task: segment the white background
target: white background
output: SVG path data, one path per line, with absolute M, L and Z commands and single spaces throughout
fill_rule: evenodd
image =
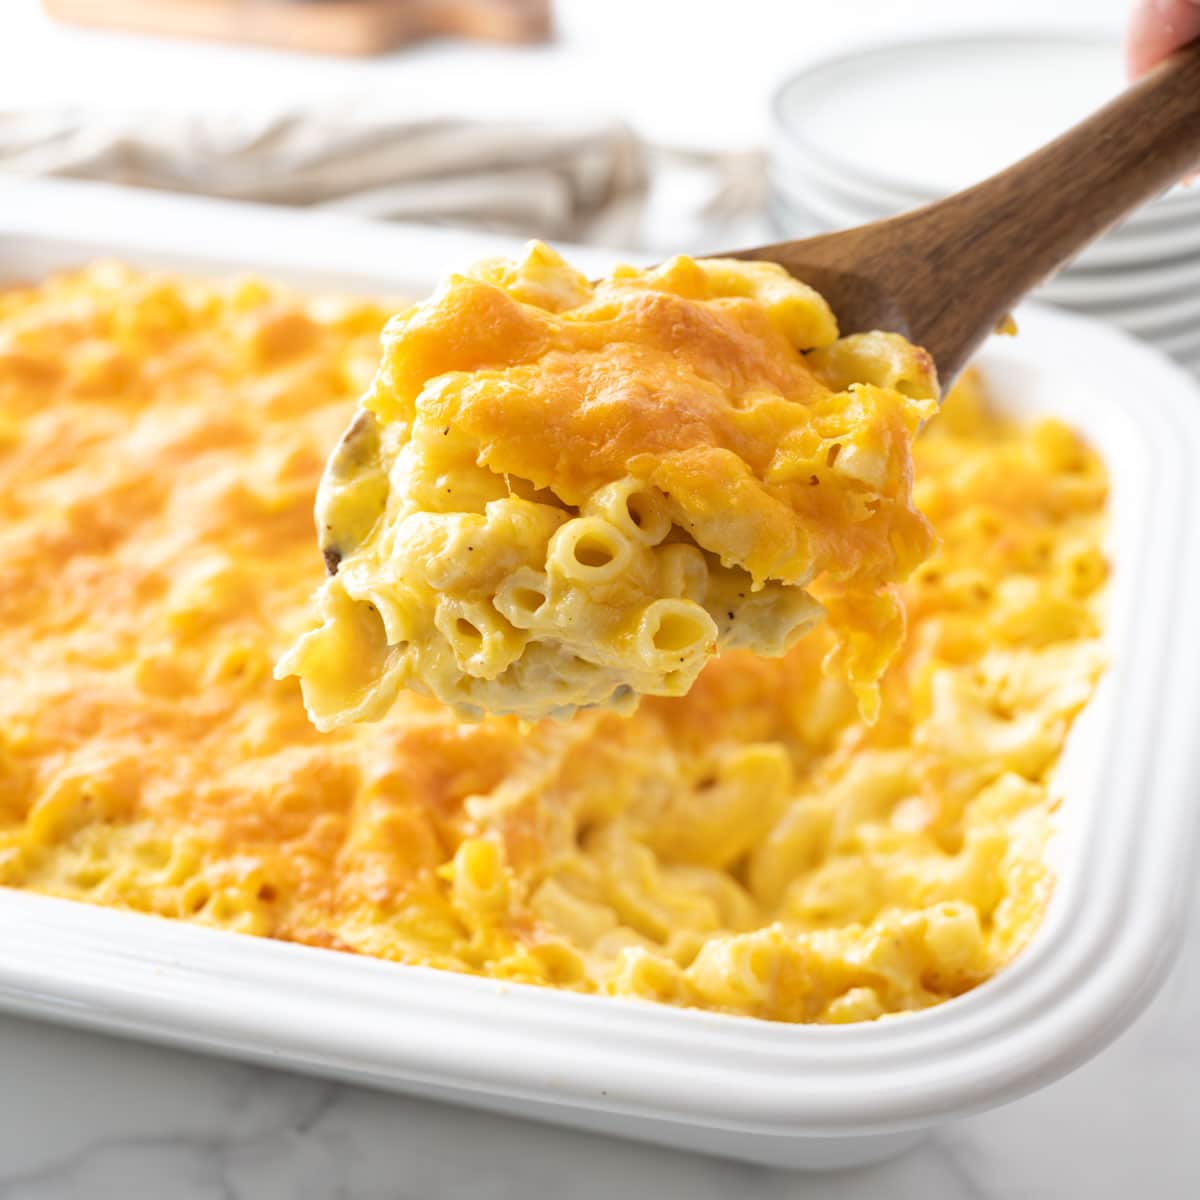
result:
M 182 110 L 272 107 L 283 101 L 360 94 L 419 115 L 532 116 L 613 114 L 624 117 L 650 139 L 697 147 L 746 148 L 761 140 L 768 96 L 775 82 L 799 65 L 843 48 L 934 31 L 1050 28 L 1119 30 L 1127 0 L 769 0 L 557 0 L 559 42 L 548 47 L 512 48 L 433 45 L 379 60 L 345 61 L 54 29 L 35 0 L 0 0 L 0 107 L 38 103 L 78 103 L 93 107 Z

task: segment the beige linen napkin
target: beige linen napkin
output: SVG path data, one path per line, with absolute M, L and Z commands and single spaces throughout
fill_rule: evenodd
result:
M 375 218 L 442 222 L 559 239 L 627 244 L 634 235 L 646 188 L 646 159 L 638 139 L 619 122 L 600 121 L 562 126 L 381 117 L 349 103 L 340 109 L 295 109 L 268 115 L 115 115 L 66 110 L 0 111 L 0 170 L 15 174 L 101 180 L 136 186 L 290 205 L 323 205 Z
M 271 114 L 118 114 L 65 110 L 0 110 L 0 171 L 29 176 L 58 176 L 280 204 L 327 206 L 371 218 L 452 224 L 553 240 L 588 242 L 657 252 L 735 244 L 733 229 L 761 208 L 765 175 L 757 156 L 712 157 L 651 149 L 621 122 L 606 120 L 551 124 L 413 118 L 381 113 L 376 102 L 348 99 L 339 104 L 281 110 Z

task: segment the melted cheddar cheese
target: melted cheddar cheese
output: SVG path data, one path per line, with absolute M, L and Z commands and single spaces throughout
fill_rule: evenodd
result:
M 1055 804 L 1054 770 L 1065 739 L 1101 668 L 1098 637 L 1107 564 L 1101 547 L 1107 487 L 1103 465 L 1072 431 L 1050 420 L 1023 427 L 990 417 L 976 381 L 967 379 L 915 444 L 916 498 L 941 544 L 901 589 L 909 636 L 882 680 L 879 720 L 866 725 L 844 678 L 821 669 L 835 636 L 824 624 L 776 660 L 732 650 L 709 662 L 687 697 L 646 699 L 630 718 L 601 709 L 531 725 L 503 716 L 465 724 L 437 701 L 405 691 L 382 720 L 319 734 L 308 721 L 295 680 L 273 680 L 271 663 L 306 626 L 315 572 L 311 514 L 325 451 L 373 374 L 385 305 L 299 297 L 254 281 L 208 284 L 103 265 L 0 296 L 0 885 L 413 964 L 784 1021 L 845 1022 L 930 1006 L 971 988 L 1007 963 L 1037 927 L 1053 882 L 1043 858 Z
M 639 694 L 683 695 L 715 652 L 738 648 L 780 656 L 822 615 L 809 585 L 826 593 L 845 668 L 868 712 L 876 702 L 875 683 L 903 634 L 900 608 L 890 587 L 927 555 L 929 527 L 912 506 L 910 445 L 920 421 L 935 411 L 936 382 L 929 357 L 894 334 L 842 338 L 825 301 L 774 264 L 679 258 L 651 271 L 624 267 L 593 285 L 547 247 L 534 243 L 520 262 L 494 261 L 449 278 L 433 297 L 388 322 L 381 367 L 325 475 L 316 506 L 330 578 L 319 597 L 320 622 L 281 663 L 281 672 L 299 675 L 313 722 L 323 730 L 383 715 L 404 686 L 434 696 L 466 716 L 509 712 L 533 719 L 600 705 L 632 711 Z

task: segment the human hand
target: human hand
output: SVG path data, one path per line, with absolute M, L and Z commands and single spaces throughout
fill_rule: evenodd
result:
M 1134 7 L 1126 41 L 1126 55 L 1129 72 L 1135 77 L 1145 72 L 1176 49 L 1200 37 L 1200 0 L 1134 0 Z

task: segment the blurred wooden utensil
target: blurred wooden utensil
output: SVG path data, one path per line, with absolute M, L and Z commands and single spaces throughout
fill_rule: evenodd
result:
M 443 36 L 515 43 L 545 41 L 550 35 L 550 0 L 42 0 L 46 12 L 56 19 L 85 26 L 198 39 L 261 44 L 278 48 L 341 55 L 374 55 L 413 41 Z

